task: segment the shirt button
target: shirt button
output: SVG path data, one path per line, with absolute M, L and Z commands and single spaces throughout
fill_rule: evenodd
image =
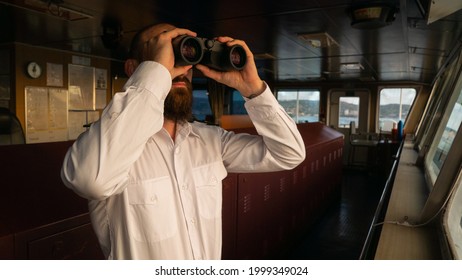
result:
M 182 188 L 182 190 L 187 190 L 188 188 L 188 186 L 187 185 L 183 185 Z
M 178 148 L 175 150 L 175 154 L 179 154 L 180 152 L 180 148 Z
M 212 176 L 211 181 L 212 184 L 216 184 L 218 181 L 216 177 L 214 176 Z
M 156 203 L 157 201 L 157 196 L 151 196 L 150 200 L 152 201 L 150 202 Z
M 193 219 L 190 219 L 190 223 L 194 225 L 196 222 L 195 218 L 191 218 Z

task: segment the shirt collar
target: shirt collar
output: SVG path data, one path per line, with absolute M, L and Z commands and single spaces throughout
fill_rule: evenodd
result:
M 189 136 L 191 136 L 196 137 L 200 139 L 201 138 L 199 134 L 196 132 L 195 131 L 193 126 L 189 122 L 185 122 L 177 125 L 177 140 L 179 136 L 179 138 L 184 139 Z

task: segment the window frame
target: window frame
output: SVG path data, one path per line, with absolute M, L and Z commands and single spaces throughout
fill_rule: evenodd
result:
M 452 113 L 454 109 L 448 110 L 449 106 L 454 106 L 462 92 L 462 74 L 459 76 L 450 96 L 449 101 L 444 107 L 445 108 L 444 113 L 439 122 L 435 133 L 430 144 L 430 148 L 425 157 L 424 164 L 425 176 L 429 194 L 424 207 L 422 211 L 421 218 L 422 221 L 428 221 L 434 218 L 439 212 L 444 205 L 456 177 L 461 167 L 462 157 L 462 145 L 456 144 L 462 142 L 462 121 L 455 135 L 451 146 L 448 151 L 447 156 L 438 173 L 434 173 L 434 160 L 435 152 Z
M 360 119 L 361 101 L 361 97 L 359 96 L 340 96 L 339 99 L 339 111 L 338 118 L 337 123 L 338 121 L 338 127 L 345 128 L 349 129 L 350 127 L 351 121 L 342 126 L 340 126 L 341 122 L 340 121 L 341 116 L 340 111 L 341 108 L 340 107 L 342 103 L 342 98 L 350 98 L 350 99 L 354 98 L 358 100 L 358 104 L 357 105 L 358 109 L 356 118 L 355 123 L 355 129 L 358 129 L 360 124 Z M 346 103 L 348 103 L 347 101 Z
M 426 173 L 429 180 L 429 185 L 431 189 L 434 186 L 444 167 L 446 161 L 450 158 L 449 155 L 458 145 L 454 145 L 458 135 L 461 134 L 460 132 L 462 124 L 459 127 L 454 138 L 450 148 L 448 152 L 448 156 L 443 163 L 438 172 L 435 172 L 436 165 L 433 160 L 438 146 L 449 121 L 449 119 L 453 111 L 455 105 L 457 101 L 462 94 L 462 75 L 460 75 L 454 88 L 453 88 L 451 96 L 445 107 L 445 109 L 436 129 L 436 133 L 434 135 L 430 144 L 429 150 L 427 154 L 425 159 L 425 163 Z M 451 110 L 448 110 L 450 106 Z
M 455 259 L 462 259 L 462 234 L 453 228 L 458 226 L 462 227 L 461 223 L 462 217 L 461 218 L 462 208 L 462 168 L 458 174 L 457 179 L 452 187 L 450 195 L 452 195 L 448 203 L 447 208 L 443 217 L 443 228 L 446 234 L 447 243 L 451 253 L 451 257 Z
M 300 111 L 299 108 L 300 97 L 299 99 L 300 93 L 301 92 L 317 92 L 318 94 L 318 101 L 317 122 L 321 121 L 321 91 L 319 88 L 313 87 L 279 87 L 275 89 L 275 96 L 279 104 L 282 106 L 279 99 L 279 94 L 281 91 L 290 92 L 297 92 L 296 107 L 297 114 L 296 114 L 295 118 L 290 117 L 297 123 L 304 123 L 299 121 L 299 115 Z M 311 121 L 303 121 L 306 122 L 313 122 Z M 289 114 L 287 110 L 285 111 Z
M 385 129 L 381 128 L 380 123 L 380 117 L 381 101 L 382 97 L 381 95 L 383 91 L 383 90 L 392 89 L 413 89 L 415 93 L 414 98 L 410 106 L 405 119 L 400 119 L 403 121 L 403 125 L 405 125 L 408 118 L 408 117 L 412 111 L 414 105 L 416 101 L 417 97 L 419 91 L 418 88 L 411 86 L 386 86 L 378 88 L 377 99 L 376 105 L 377 103 L 376 116 L 376 132 L 391 132 L 391 129 Z M 398 121 L 397 119 L 396 124 L 398 124 L 399 120 Z M 401 107 L 402 105 L 402 101 L 400 105 Z

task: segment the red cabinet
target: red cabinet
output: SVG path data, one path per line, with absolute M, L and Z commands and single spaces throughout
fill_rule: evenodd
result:
M 344 142 L 343 135 L 332 129 L 319 123 L 308 123 L 297 125 L 306 145 L 306 160 L 293 170 L 267 173 L 237 174 L 230 174 L 231 178 L 237 177 L 235 191 L 225 190 L 228 186 L 224 186 L 223 199 L 224 203 L 223 226 L 224 231 L 228 228 L 235 230 L 236 237 L 232 240 L 228 232 L 224 232 L 223 244 L 223 259 L 264 259 L 281 249 L 299 232 L 308 228 L 323 212 L 332 201 L 339 196 L 341 184 L 343 148 Z M 232 216 L 224 208 L 230 209 L 229 205 L 233 205 L 237 201 L 236 215 Z M 236 132 L 256 133 L 253 129 L 237 129 Z M 230 224 L 236 224 L 232 228 Z M 227 219 L 231 216 L 232 220 Z
M 342 171 L 343 135 L 320 123 L 308 123 L 298 125 L 306 146 L 306 160 L 293 170 L 267 173 L 239 174 L 229 174 L 223 181 L 223 236 L 222 259 L 261 259 L 269 257 L 282 248 L 301 230 L 306 229 L 318 218 L 333 199 L 339 195 Z M 103 257 L 90 223 L 86 201 L 64 186 L 60 177 L 61 164 L 65 154 L 72 142 L 51 143 L 5 146 L 0 146 L 0 153 L 5 160 L 0 161 L 2 192 L 0 199 L 0 259 L 99 259 Z M 240 129 L 235 132 L 255 133 L 255 129 Z

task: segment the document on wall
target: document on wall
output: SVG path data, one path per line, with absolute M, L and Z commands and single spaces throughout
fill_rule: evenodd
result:
M 98 109 L 104 109 L 104 108 L 107 104 L 106 98 L 107 92 L 107 70 L 105 69 L 95 68 L 95 108 Z
M 47 63 L 47 72 L 46 70 L 47 76 L 47 86 L 52 86 L 63 87 L 63 65 L 61 64 Z
M 67 89 L 62 89 L 42 87 L 25 87 L 25 93 L 26 125 L 25 129 L 26 135 L 26 143 L 37 143 L 48 142 L 67 141 L 68 137 L 67 127 L 68 93 Z
M 68 109 L 67 108 L 68 96 L 68 91 L 63 89 L 50 88 L 48 91 L 48 99 L 49 105 L 48 109 L 49 115 L 48 124 L 49 122 L 49 128 L 55 130 L 67 130 L 67 109 L 65 112 L 64 108 Z
M 69 91 L 69 110 L 95 110 L 95 68 L 86 66 L 69 64 L 68 67 Z
M 68 134 L 69 140 L 74 140 L 78 138 L 78 136 L 86 130 L 85 125 L 87 124 L 86 115 L 86 111 L 69 111 L 69 119 L 68 123 L 69 127 L 68 132 L 70 133 Z

